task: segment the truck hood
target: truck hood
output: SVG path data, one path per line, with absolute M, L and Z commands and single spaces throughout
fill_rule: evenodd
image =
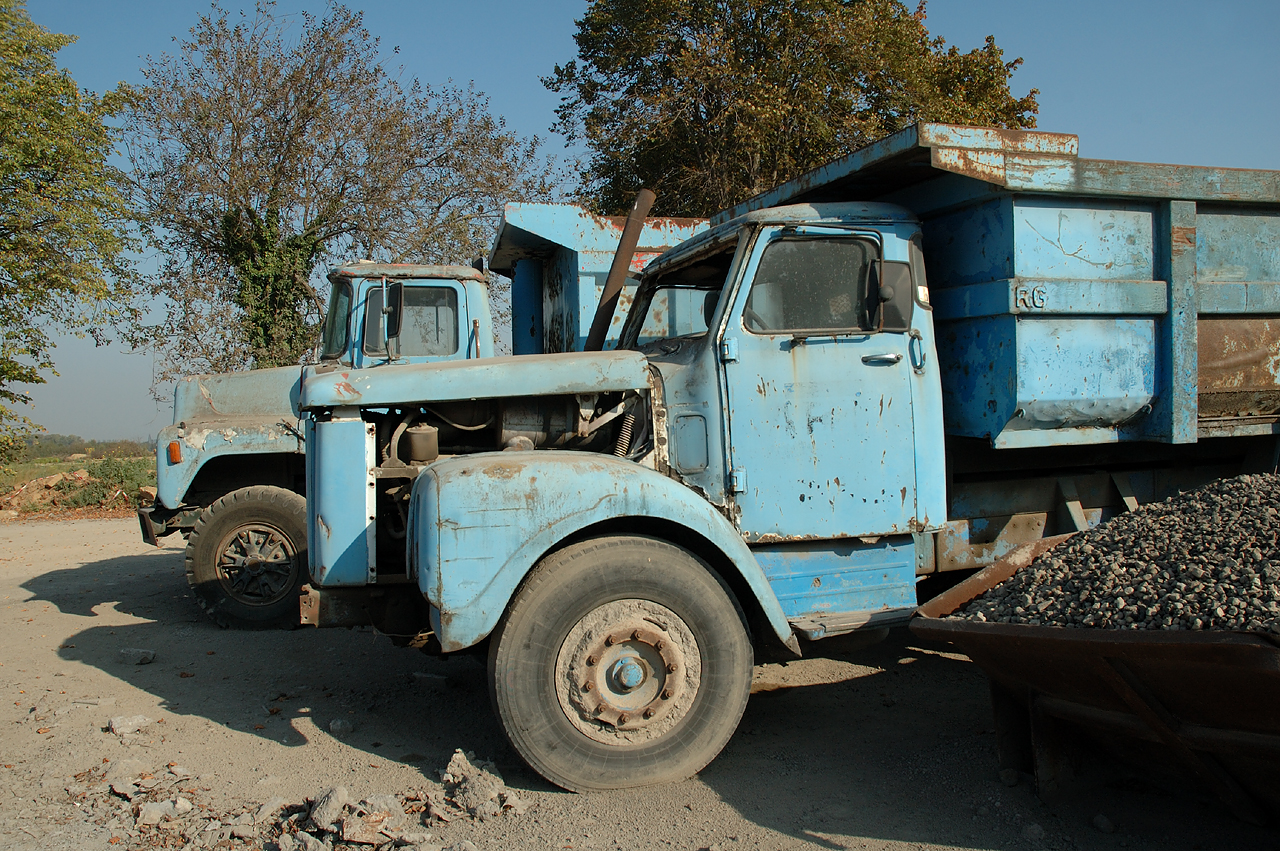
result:
M 222 374 L 206 374 L 182 377 L 176 382 L 174 394 L 174 423 L 196 423 L 290 418 L 297 419 L 302 371 L 300 367 L 291 366 Z
M 418 401 L 450 401 L 490 398 L 584 394 L 648 389 L 647 357 L 637 352 L 627 351 L 510 356 L 428 364 L 409 364 L 343 371 L 324 366 L 305 368 L 300 409 L 352 406 L 376 407 L 395 406 Z

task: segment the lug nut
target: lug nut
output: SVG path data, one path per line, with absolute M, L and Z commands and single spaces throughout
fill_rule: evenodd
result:
M 641 638 L 641 634 L 639 630 L 634 630 L 631 635 L 632 640 L 639 641 Z
M 663 650 L 665 646 L 665 642 L 660 639 L 655 642 L 654 647 L 659 651 Z
M 615 644 L 615 640 L 612 634 L 606 636 L 604 642 L 606 646 L 612 646 Z
M 582 687 L 583 691 L 590 692 L 593 688 L 593 683 L 587 680 Z
M 678 669 L 678 664 L 671 662 L 666 665 L 666 669 L 668 673 L 675 673 Z
M 618 723 L 619 726 L 625 725 L 629 721 L 629 716 L 625 713 L 619 714 Z
M 595 666 L 599 660 L 597 656 L 593 655 L 589 655 L 586 660 L 587 666 Z
M 661 699 L 666 700 L 670 699 L 673 693 L 671 689 L 664 689 L 661 693 Z
M 643 711 L 643 717 L 646 719 L 651 719 L 657 712 L 651 707 L 647 708 Z

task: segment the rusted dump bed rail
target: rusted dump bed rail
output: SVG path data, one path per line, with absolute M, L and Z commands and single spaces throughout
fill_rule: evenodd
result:
M 1240 818 L 1257 824 L 1280 814 L 1280 648 L 1268 635 L 1238 632 L 1169 632 L 1075 629 L 943 619 L 1056 544 L 1062 537 L 1029 544 L 923 606 L 910 626 L 919 637 L 953 643 L 987 673 L 991 683 L 1001 767 L 1034 771 L 1041 798 L 1053 798 L 1070 773 L 1065 722 L 1092 731 L 1162 745 L 1166 753 L 1200 776 Z

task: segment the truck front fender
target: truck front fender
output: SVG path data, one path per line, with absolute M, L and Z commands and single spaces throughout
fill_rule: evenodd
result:
M 298 420 L 286 415 L 274 419 L 228 418 L 212 422 L 188 423 L 183 427 L 172 425 L 162 429 L 157 439 L 157 500 L 165 506 L 174 510 L 182 505 L 188 491 L 200 470 L 212 459 L 224 456 L 259 456 L 269 454 L 302 454 L 304 448 L 298 428 Z M 170 460 L 168 445 L 176 441 L 179 445 L 179 461 Z M 245 464 L 250 465 L 256 462 L 246 457 Z
M 163 429 L 157 439 L 157 496 L 160 504 L 176 510 L 184 502 L 187 491 L 203 466 L 213 458 L 228 455 L 301 454 L 303 450 L 298 414 L 302 369 L 296 366 L 254 370 L 236 373 L 193 375 L 179 378 L 174 387 L 174 424 Z M 172 460 L 168 448 L 171 442 L 178 443 L 178 460 Z
M 734 527 L 707 502 L 686 487 L 654 471 L 610 456 L 571 451 L 486 453 L 438 461 L 424 470 L 414 485 L 409 515 L 409 570 L 433 608 L 433 627 L 445 652 L 461 650 L 482 641 L 495 628 L 516 588 L 543 555 L 576 532 L 605 521 L 629 517 L 662 519 L 699 535 L 723 552 L 751 590 L 780 641 L 794 645 L 791 628 L 759 564 Z

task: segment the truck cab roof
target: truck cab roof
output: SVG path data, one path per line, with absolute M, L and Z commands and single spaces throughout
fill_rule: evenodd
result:
M 327 276 L 331 282 L 338 278 L 378 278 L 385 277 L 395 279 L 438 279 L 463 281 L 470 280 L 481 282 L 485 280 L 484 275 L 474 267 L 458 265 L 411 264 L 403 263 L 387 264 L 368 262 L 354 262 L 332 269 Z
M 658 273 L 702 252 L 709 247 L 733 238 L 744 225 L 775 224 L 904 224 L 915 223 L 919 220 L 910 210 L 894 204 L 861 202 L 825 202 L 786 205 L 745 212 L 697 235 L 655 259 L 645 270 L 646 276 Z

